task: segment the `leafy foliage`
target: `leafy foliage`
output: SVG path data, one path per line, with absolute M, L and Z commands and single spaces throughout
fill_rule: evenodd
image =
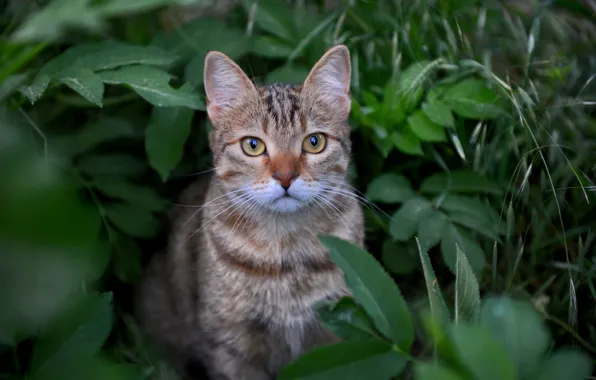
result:
M 10 379 L 174 379 L 178 377 L 143 337 L 132 315 L 132 291 L 149 256 L 165 235 L 164 216 L 184 184 L 211 170 L 203 86 L 204 56 L 210 50 L 220 50 L 238 62 L 257 83 L 300 82 L 325 50 L 336 43 L 348 44 L 352 59 L 352 113 L 353 183 L 366 207 L 367 251 L 334 237 L 320 237 L 332 259 L 343 271 L 352 294 L 336 302 L 315 306 L 324 324 L 343 341 L 315 349 L 285 367 L 280 379 L 360 379 L 364 378 L 581 380 L 592 374 L 596 332 L 591 306 L 596 298 L 594 194 L 596 67 L 596 20 L 587 6 L 579 2 L 473 1 L 411 2 L 243 0 L 239 2 L 183 0 L 53 0 L 33 2 L 10 0 L 1 4 L 0 87 L 0 377 Z

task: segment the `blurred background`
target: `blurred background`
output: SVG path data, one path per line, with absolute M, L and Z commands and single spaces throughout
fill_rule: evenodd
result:
M 592 1 L 359 0 L 293 1 L 269 0 L 2 0 L 0 4 L 0 373 L 2 379 L 177 379 L 176 375 L 143 338 L 132 314 L 132 290 L 152 252 L 162 246 L 165 236 L 164 215 L 183 187 L 212 169 L 207 137 L 210 127 L 204 111 L 203 60 L 209 50 L 220 50 L 238 62 L 259 85 L 276 82 L 300 83 L 327 48 L 342 42 L 350 48 L 352 63 L 352 116 L 353 166 L 350 175 L 366 210 L 367 248 L 397 282 L 414 316 L 429 304 L 416 238 L 429 258 L 449 304 L 455 295 L 456 245 L 460 247 L 478 280 L 481 295 L 504 294 L 530 302 L 548 328 L 553 347 L 572 346 L 596 358 L 596 186 L 596 3 Z M 417 323 L 417 339 L 411 354 L 423 358 L 433 353 Z M 399 378 L 414 378 L 408 370 Z

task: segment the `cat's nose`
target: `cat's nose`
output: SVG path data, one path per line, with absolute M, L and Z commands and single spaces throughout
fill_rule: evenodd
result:
M 277 170 L 273 173 L 272 177 L 278 181 L 283 188 L 287 191 L 293 181 L 298 175 L 296 171 L 292 170 L 285 171 Z

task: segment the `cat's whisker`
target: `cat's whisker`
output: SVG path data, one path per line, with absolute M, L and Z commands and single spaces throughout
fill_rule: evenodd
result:
M 239 228 L 245 216 L 248 216 L 250 211 L 256 208 L 259 203 L 260 202 L 256 202 L 251 205 L 243 210 L 238 218 L 235 222 L 231 230 L 228 234 L 228 238 L 226 239 L 225 248 L 226 249 L 228 248 L 228 244 L 234 234 L 236 230 L 237 223 Z M 241 207 L 257 198 L 254 195 L 250 194 L 248 198 L 241 203 L 240 206 Z M 230 217 L 228 215 L 224 221 Z M 245 219 L 248 221 L 250 218 Z
M 336 215 L 344 224 L 346 228 L 346 229 L 350 230 L 350 228 L 347 224 L 342 216 L 342 212 L 331 202 L 330 198 L 327 197 L 323 194 L 319 194 L 319 199 L 323 202 L 328 206 L 332 208 L 332 210 Z M 353 226 L 352 224 L 352 228 L 354 228 Z
M 200 211 L 202 209 L 207 206 L 211 205 L 214 202 L 221 198 L 240 193 L 244 192 L 248 189 L 246 188 L 240 188 L 242 189 L 233 190 L 225 193 L 213 199 L 206 203 L 201 206 L 198 206 L 197 210 L 192 214 L 182 226 L 183 227 L 187 225 Z M 230 199 L 229 201 L 231 202 L 234 200 Z
M 348 190 L 339 188 L 335 186 L 330 186 L 322 184 L 319 186 L 326 192 L 344 196 L 349 197 L 357 201 L 364 206 L 371 210 L 376 216 L 380 217 L 378 213 L 379 212 L 386 216 L 389 219 L 393 218 L 377 206 L 372 202 L 363 197 L 361 197 Z

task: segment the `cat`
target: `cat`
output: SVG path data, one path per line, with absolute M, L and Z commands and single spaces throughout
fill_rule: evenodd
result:
M 153 256 L 141 284 L 138 299 L 139 318 L 144 331 L 162 345 L 179 367 L 187 360 L 201 361 L 212 379 L 241 380 L 272 380 L 278 376 L 283 367 L 314 347 L 339 341 L 337 337 L 322 326 L 312 306 L 319 302 L 334 301 L 350 294 L 340 269 L 334 265 L 318 238 L 320 234 L 332 235 L 364 247 L 364 221 L 361 207 L 346 178 L 351 152 L 350 129 L 348 122 L 350 110 L 350 56 L 347 46 L 337 45 L 326 52 L 314 66 L 302 85 L 275 84 L 262 87 L 256 87 L 237 64 L 221 52 L 209 52 L 205 58 L 204 85 L 207 97 L 207 112 L 212 125 L 208 143 L 213 156 L 214 174 L 206 180 L 199 180 L 182 193 L 180 204 L 186 207 L 174 207 L 171 212 L 171 231 L 165 254 Z

